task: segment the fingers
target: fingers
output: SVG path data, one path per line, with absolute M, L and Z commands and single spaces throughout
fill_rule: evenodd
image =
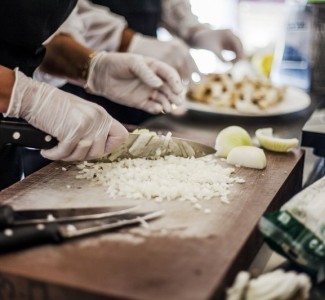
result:
M 71 141 L 66 141 L 58 142 L 60 143 L 56 146 L 50 149 L 46 150 L 41 150 L 41 155 L 46 158 L 52 160 L 69 160 L 69 157 L 73 155 L 74 152 L 77 148 L 79 157 L 75 157 L 77 156 L 73 156 L 73 158 L 78 158 L 75 160 L 82 160 L 88 152 L 90 147 L 91 147 L 92 143 L 91 141 L 87 141 L 81 142 L 79 149 L 78 146 L 79 143 L 73 140 L 69 140 Z
M 163 83 L 163 81 L 156 75 L 152 69 L 148 66 L 143 58 L 139 56 L 139 57 L 133 59 L 133 60 L 130 64 L 130 68 L 131 72 L 139 78 L 142 82 L 150 87 L 155 88 L 156 88 L 160 87 Z
M 167 113 L 169 113 L 172 111 L 172 107 L 171 103 L 167 97 L 162 93 L 156 90 L 155 90 L 151 97 L 151 100 L 160 104 L 161 106 L 161 110 L 157 112 L 159 113 L 162 110 Z
M 183 90 L 183 86 L 181 82 L 180 78 L 176 70 L 168 65 L 160 61 L 149 58 L 145 58 L 145 60 L 149 63 L 152 70 L 169 86 L 172 92 L 176 94 L 180 94 Z
M 128 132 L 120 123 L 113 119 L 111 124 L 110 129 L 107 134 L 103 134 L 99 135 L 96 139 L 86 138 L 82 139 L 77 143 L 75 138 L 74 140 L 60 142 L 57 146 L 50 149 L 41 151 L 42 156 L 51 160 L 74 161 L 90 160 L 91 159 L 99 158 L 111 152 L 118 147 L 125 141 L 128 136 Z
M 105 144 L 105 151 L 104 149 L 105 154 L 109 154 L 110 153 L 119 147 L 124 142 L 125 142 L 128 137 L 129 134 L 126 128 L 120 123 L 117 120 L 113 119 L 112 122 L 110 132 Z
M 234 60 L 232 61 L 235 62 L 236 62 L 240 60 L 244 59 L 244 52 L 242 43 L 241 43 L 240 39 L 235 36 L 234 35 L 233 48 L 234 46 L 234 51 L 236 54 L 236 56 Z
M 182 94 L 177 94 L 173 93 L 167 85 L 163 85 L 163 86 L 159 88 L 159 91 L 166 96 L 171 104 L 174 104 L 178 106 L 182 104 L 184 102 L 184 98 Z
M 166 96 L 162 93 L 158 91 L 154 91 L 152 95 L 148 101 L 144 102 L 141 108 L 146 111 L 152 114 L 158 114 L 163 112 L 166 113 L 171 113 L 173 110 L 173 106 L 172 104 Z
M 187 60 L 186 60 L 182 69 L 183 69 L 180 73 L 181 78 L 183 79 L 190 80 L 193 73 L 195 72 L 199 74 L 200 72 L 197 65 L 196 64 L 194 60 L 191 55 L 188 55 Z

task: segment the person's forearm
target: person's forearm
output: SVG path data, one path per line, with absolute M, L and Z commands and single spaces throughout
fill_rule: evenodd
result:
M 4 113 L 7 111 L 9 104 L 12 91 L 15 80 L 15 76 L 13 71 L 5 67 L 1 66 L 0 67 L 0 113 Z
M 60 77 L 71 79 L 69 80 L 80 82 L 82 85 L 86 80 L 88 72 L 89 60 L 95 52 L 91 49 L 85 47 L 72 38 L 71 36 L 63 34 L 58 34 L 52 38 L 50 42 L 46 44 L 46 53 L 43 61 L 40 67 L 42 71 Z

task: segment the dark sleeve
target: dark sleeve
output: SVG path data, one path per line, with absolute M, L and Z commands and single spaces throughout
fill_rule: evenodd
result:
M 0 5 L 0 64 L 4 65 L 11 68 L 18 67 L 22 68 L 26 67 L 27 69 L 34 68 L 40 63 L 44 55 L 44 50 L 41 44 L 53 34 L 69 15 L 76 4 L 77 0 L 52 0 L 48 1 L 44 0 L 1 0 Z

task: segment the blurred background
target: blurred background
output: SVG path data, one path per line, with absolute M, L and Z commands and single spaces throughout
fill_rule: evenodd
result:
M 192 9 L 201 22 L 208 23 L 215 29 L 230 28 L 241 38 L 246 55 L 256 72 L 270 77 L 274 84 L 285 84 L 295 86 L 309 92 L 310 84 L 310 66 L 312 55 L 312 12 L 311 1 L 302 0 L 191 0 Z M 227 72 L 233 66 L 229 63 L 223 63 L 207 50 L 192 50 L 190 50 L 202 73 Z M 162 29 L 158 33 L 159 39 L 165 40 L 170 38 L 168 32 Z M 224 57 L 230 59 L 233 54 L 225 51 Z

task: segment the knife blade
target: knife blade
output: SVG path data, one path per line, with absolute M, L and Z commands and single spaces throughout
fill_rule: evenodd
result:
M 0 118 L 0 146 L 8 144 L 13 144 L 21 146 L 39 149 L 49 149 L 57 145 L 58 142 L 57 139 L 46 133 L 36 128 L 29 124 L 25 121 L 21 119 L 5 118 Z
M 9 251 L 14 251 L 31 246 L 48 243 L 60 243 L 66 240 L 101 232 L 116 229 L 127 226 L 134 225 L 138 225 L 144 222 L 158 218 L 163 215 L 164 211 L 162 210 L 143 213 L 132 213 L 95 220 L 80 221 L 69 224 L 52 223 L 44 224 L 40 223 L 34 225 L 8 228 L 4 230 L 0 231 L 0 252 L 5 253 Z
M 112 216 L 116 216 L 128 213 L 138 208 L 138 206 L 121 206 L 99 207 L 84 207 L 72 208 L 50 209 L 42 209 L 20 210 L 14 210 L 11 206 L 7 205 L 0 205 L 0 229 L 5 228 L 9 226 L 19 226 L 31 224 L 46 223 L 61 222 L 68 222 L 81 220 L 94 219 L 98 219 Z
M 180 157 L 193 157 L 198 158 L 207 155 L 216 153 L 216 151 L 213 147 L 190 140 L 181 138 L 173 137 L 167 134 L 166 136 L 154 134 L 144 134 L 130 133 L 128 139 L 115 151 L 99 160 L 100 161 L 111 162 L 127 158 L 152 158 L 163 157 L 168 155 L 172 155 Z

